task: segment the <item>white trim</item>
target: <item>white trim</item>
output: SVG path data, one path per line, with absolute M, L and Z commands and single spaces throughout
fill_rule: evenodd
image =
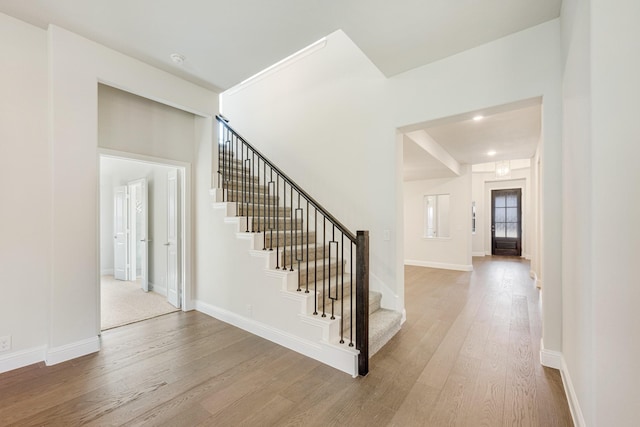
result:
M 461 271 L 473 271 L 473 265 L 467 265 L 457 264 L 443 263 L 426 261 L 414 260 L 405 260 L 403 264 L 408 265 L 426 267 L 432 268 L 452 270 Z
M 477 252 L 472 252 L 472 257 L 482 257 L 486 256 L 486 253 L 483 251 L 475 251 Z
M 579 403 L 569 372 L 565 359 L 561 357 L 562 367 L 560 371 L 563 384 L 569 407 L 575 427 L 586 427 L 586 423 L 581 409 Z
M 166 286 L 157 285 L 151 282 L 149 282 L 149 291 L 152 291 L 166 297 L 167 295 L 167 290 Z
M 114 269 L 112 268 L 108 269 L 102 269 L 101 271 L 101 275 L 104 276 L 113 276 L 114 274 Z
M 89 354 L 97 352 L 100 350 L 100 340 L 98 336 L 95 336 L 90 338 L 47 350 L 45 356 L 45 362 L 47 366 L 49 366 L 57 364 Z
M 265 324 L 219 307 L 200 301 L 195 301 L 195 310 L 237 327 L 321 362 L 340 370 L 353 376 L 357 376 L 357 358 L 358 352 L 348 348 L 343 349 L 328 343 L 310 341 L 279 330 Z
M 0 373 L 2 373 L 17 369 L 43 361 L 45 357 L 46 345 L 15 352 L 1 356 L 0 357 Z
M 560 370 L 562 366 L 562 354 L 556 351 L 541 349 L 540 354 L 540 362 L 543 366 Z
M 586 427 L 586 423 L 573 385 L 567 365 L 563 355 L 561 352 L 544 349 L 544 343 L 542 338 L 541 340 L 540 363 L 544 366 L 559 370 L 561 375 L 563 386 L 568 403 L 573 422 L 576 427 Z

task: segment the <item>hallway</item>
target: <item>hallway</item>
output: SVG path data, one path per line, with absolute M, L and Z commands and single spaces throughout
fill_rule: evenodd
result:
M 102 335 L 102 352 L 51 367 L 39 364 L 0 375 L 0 424 L 39 425 L 263 425 L 435 426 L 450 425 L 475 426 L 572 426 L 559 372 L 540 366 L 538 359 L 540 336 L 539 293 L 528 276 L 529 263 L 516 258 L 486 257 L 473 259 L 475 271 L 471 273 L 406 266 L 406 294 L 407 320 L 401 331 L 370 362 L 370 375 L 355 380 L 341 372 L 198 312 L 175 313 L 107 331 Z

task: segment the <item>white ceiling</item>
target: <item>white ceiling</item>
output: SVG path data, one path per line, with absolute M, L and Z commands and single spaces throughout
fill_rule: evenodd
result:
M 467 113 L 406 127 L 402 131 L 407 132 L 423 130 L 460 164 L 478 164 L 497 161 L 532 158 L 540 141 L 541 129 L 541 98 L 534 98 L 519 102 Z M 404 142 L 404 180 L 441 178 L 453 176 L 451 171 L 426 151 L 413 142 Z M 481 114 L 484 119 L 477 121 L 472 119 Z M 495 156 L 488 155 L 489 151 L 496 151 Z
M 343 29 L 385 75 L 390 76 L 440 59 L 558 17 L 562 0 L 398 0 L 393 2 L 376 0 L 249 0 L 226 1 L 213 0 L 0 0 L 0 11 L 43 28 L 52 23 L 201 85 L 216 90 L 227 89 L 338 29 Z M 184 66 L 175 66 L 168 57 L 171 53 L 179 53 L 187 57 Z

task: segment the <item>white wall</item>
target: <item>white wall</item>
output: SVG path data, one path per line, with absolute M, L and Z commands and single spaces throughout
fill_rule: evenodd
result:
M 0 44 L 5 54 L 0 64 L 3 71 L 1 109 L 3 195 L 9 204 L 19 206 L 20 210 L 12 211 L 2 210 L 3 233 L 0 278 L 3 294 L 12 304 L 0 313 L 0 333 L 13 335 L 13 347 L 8 355 L 0 355 L 0 371 L 46 359 L 48 363 L 55 363 L 95 351 L 99 348 L 98 289 L 99 270 L 98 243 L 99 234 L 98 217 L 98 83 L 102 82 L 202 116 L 192 134 L 199 144 L 211 143 L 201 135 L 211 135 L 212 117 L 218 111 L 216 94 L 54 26 L 44 31 L 0 14 Z M 175 156 L 172 151 L 153 152 L 155 147 L 136 146 L 142 154 Z M 5 183 L 17 183 L 17 178 L 24 180 L 22 185 L 13 184 L 5 191 Z M 189 151 L 195 152 L 192 142 Z
M 406 264 L 468 271 L 472 271 L 471 236 L 471 210 L 472 174 L 470 165 L 462 165 L 462 176 L 451 178 L 411 181 L 404 182 L 404 255 Z M 434 238 L 424 238 L 424 195 L 445 194 L 450 194 L 449 227 L 450 237 Z
M 610 425 L 629 426 L 638 424 L 638 382 L 640 378 L 640 311 L 638 307 L 640 292 L 637 264 L 640 257 L 640 169 L 637 164 L 640 157 L 640 123 L 638 119 L 640 92 L 640 58 L 639 51 L 640 29 L 637 22 L 640 15 L 640 2 L 633 0 L 604 1 L 592 0 L 591 23 L 591 106 L 591 159 L 593 191 L 591 201 L 593 212 L 591 228 L 592 236 L 592 266 L 594 322 L 595 380 L 593 389 L 597 391 L 594 425 Z
M 563 140 L 563 201 L 563 342 L 562 353 L 568 370 L 567 374 L 587 425 L 595 425 L 594 377 L 593 372 L 595 357 L 593 349 L 594 341 L 592 254 L 592 190 L 590 182 L 592 178 L 591 163 L 591 72 L 590 19 L 590 1 L 565 0 L 563 4 L 562 20 L 565 55 L 563 87 Z
M 87 343 L 85 349 L 79 344 L 75 354 L 95 350 L 98 323 L 96 306 L 98 270 L 97 243 L 97 203 L 89 204 L 85 201 L 97 200 L 97 152 L 98 144 L 97 83 L 101 82 L 168 105 L 208 117 L 216 113 L 217 107 L 215 94 L 211 92 L 52 25 L 49 29 L 49 46 L 52 52 L 49 66 L 52 103 L 51 141 L 54 148 L 53 199 L 53 264 L 49 345 L 53 349 L 48 356 L 50 362 L 55 360 L 55 354 L 64 350 L 69 343 Z M 70 215 L 79 206 L 84 206 L 82 215 Z M 147 147 L 143 154 L 154 156 L 153 147 Z
M 26 351 L 43 346 L 46 342 L 46 323 L 48 284 L 51 271 L 50 254 L 51 219 L 50 148 L 47 139 L 47 40 L 45 31 L 0 13 L 0 67 L 2 77 L 0 81 L 0 192 L 1 196 L 0 225 L 0 336 L 12 335 L 12 350 L 0 354 L 0 372 L 14 368 L 14 361 L 6 359 L 10 353 Z M 41 360 L 42 351 L 37 349 L 35 358 Z
M 103 148 L 186 162 L 194 161 L 195 139 L 194 114 L 108 86 L 101 83 L 98 87 L 98 146 Z
M 640 228 L 637 224 L 640 213 L 637 191 L 640 174 L 638 167 L 640 123 L 637 119 L 637 101 L 640 94 L 640 59 L 637 54 L 640 29 L 637 25 L 637 18 L 640 14 L 640 3 L 633 1 L 591 1 L 565 1 L 563 5 L 563 44 L 565 49 L 564 96 L 564 185 L 566 199 L 564 217 L 564 293 L 563 354 L 566 376 L 576 412 L 589 425 L 607 425 L 628 426 L 637 425 L 637 390 L 640 368 L 640 312 L 637 308 L 640 294 L 635 266 L 639 257 Z
M 325 47 L 243 88 L 230 90 L 222 94 L 223 114 L 231 120 L 230 125 L 245 137 L 352 231 L 370 230 L 370 272 L 371 286 L 375 289 L 386 285 L 391 291 L 390 299 L 400 295 L 396 278 L 396 251 L 395 236 L 397 232 L 395 221 L 395 132 L 385 94 L 387 79 L 343 32 L 338 31 L 328 36 Z M 390 240 L 383 240 L 384 230 L 390 231 Z

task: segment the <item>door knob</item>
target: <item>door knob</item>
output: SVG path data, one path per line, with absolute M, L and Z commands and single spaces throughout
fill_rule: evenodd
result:
M 163 245 L 165 246 L 170 246 L 170 243 L 168 242 Z

